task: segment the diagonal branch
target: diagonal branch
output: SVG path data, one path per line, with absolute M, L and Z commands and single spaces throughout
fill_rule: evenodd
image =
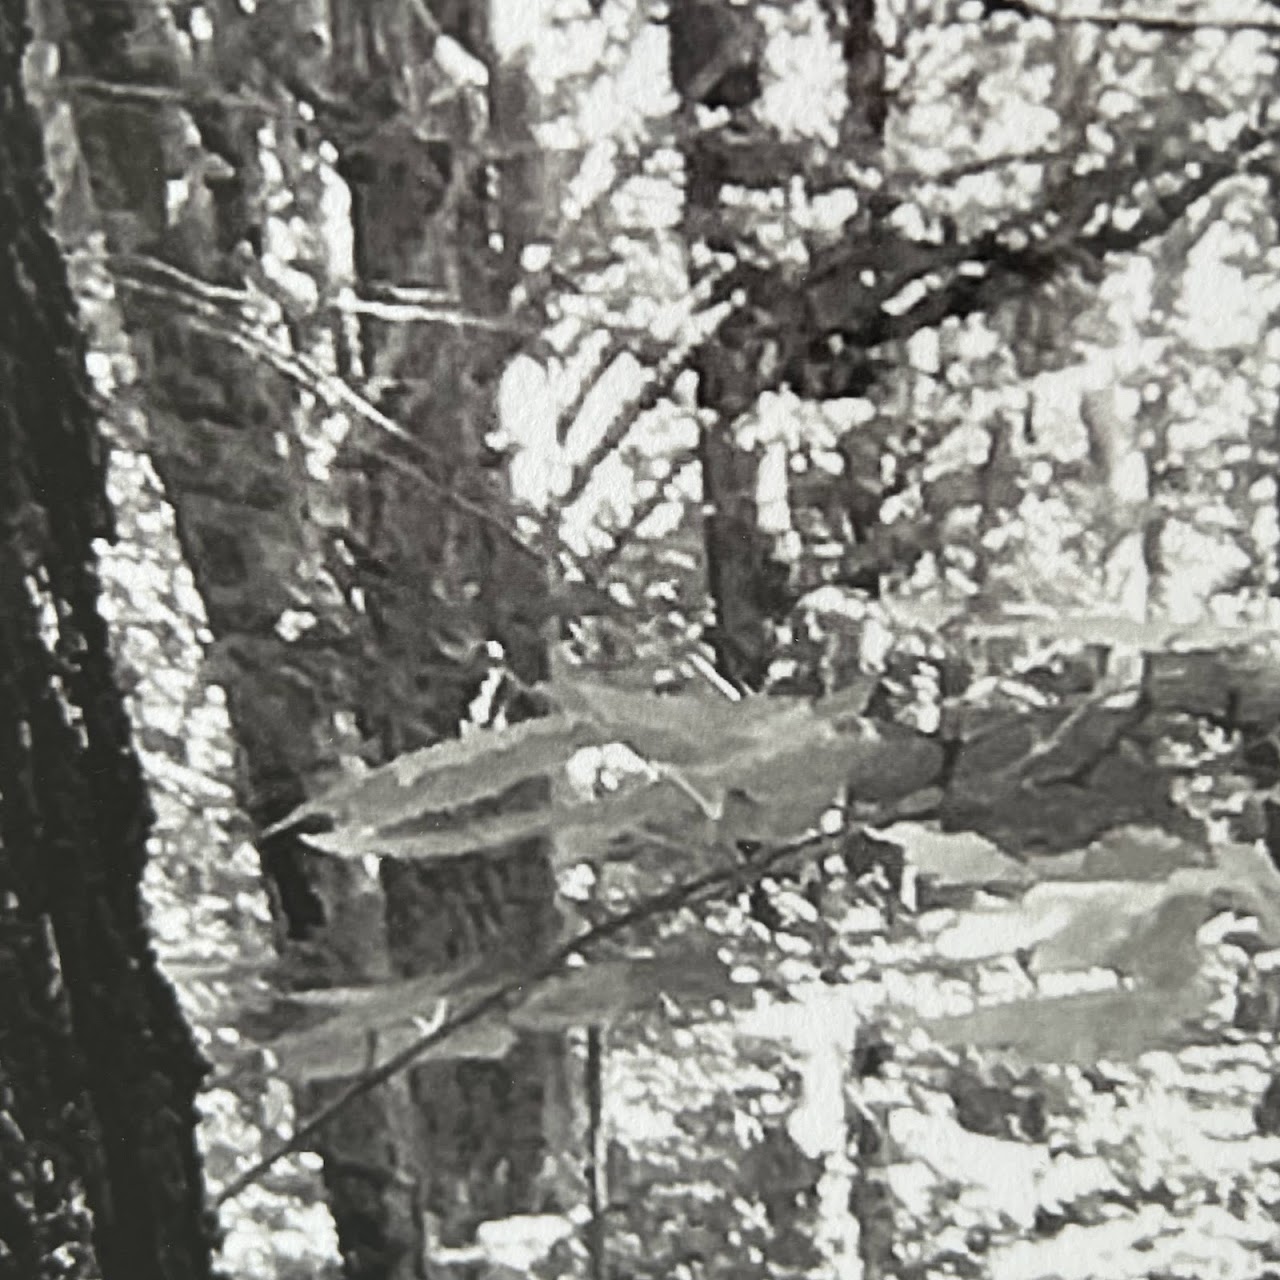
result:
M 1111 13 L 1100 10 L 1075 9 L 1066 11 L 1055 9 L 1036 0 L 983 0 L 983 18 L 1004 12 L 1026 19 L 1038 18 L 1059 25 L 1086 25 L 1111 30 L 1127 27 L 1172 34 L 1193 34 L 1202 30 L 1280 33 L 1280 21 L 1263 19 L 1216 19 L 1185 15 L 1129 12 Z
M 1037 211 L 993 228 L 964 243 L 933 243 L 894 238 L 886 229 L 873 237 L 860 226 L 842 243 L 815 257 L 811 269 L 800 279 L 784 269 L 737 265 L 717 285 L 721 298 L 739 291 L 763 314 L 780 317 L 775 336 L 787 356 L 767 373 L 746 362 L 741 372 L 754 396 L 787 383 L 805 386 L 804 372 L 824 344 L 839 337 L 842 349 L 864 354 L 887 342 L 904 340 L 943 321 L 989 310 L 1009 298 L 1045 282 L 1073 263 L 1099 264 L 1108 254 L 1130 252 L 1167 232 L 1195 204 L 1224 183 L 1265 166 L 1274 155 L 1275 137 L 1246 125 L 1223 150 L 1205 150 L 1168 174 L 1152 173 L 1135 163 L 1109 169 L 1091 189 L 1078 174 L 1046 191 Z M 1130 213 L 1126 220 L 1113 216 L 1117 207 Z
M 196 331 L 232 346 L 252 357 L 263 361 L 298 386 L 310 392 L 333 410 L 348 412 L 387 437 L 401 444 L 425 462 L 432 460 L 430 452 L 411 433 L 342 380 L 303 354 L 283 347 L 259 330 L 239 321 L 212 302 L 117 271 L 115 282 L 127 291 L 183 309 L 183 322 Z M 543 565 L 544 557 L 499 516 L 434 477 L 423 467 L 381 452 L 379 456 L 383 462 L 435 491 L 445 502 L 488 527 L 520 553 Z
M 903 339 L 952 317 L 960 317 L 992 307 L 1026 284 L 1043 281 L 1074 260 L 1101 261 L 1107 254 L 1131 252 L 1168 231 L 1197 202 L 1225 182 L 1255 169 L 1274 140 L 1248 128 L 1240 132 L 1230 153 L 1211 161 L 1200 161 L 1196 175 L 1187 179 L 1175 192 L 1153 197 L 1130 224 L 1122 226 L 1107 217 L 1092 231 L 1082 229 L 1098 219 L 1096 212 L 1080 223 L 1070 224 L 1038 242 L 1033 239 L 1024 247 L 1012 248 L 1008 230 L 991 231 L 951 258 L 958 268 L 973 263 L 977 274 L 954 271 L 946 284 L 894 316 L 879 306 L 844 335 L 867 346 Z M 1093 207 L 1099 213 L 1115 200 L 1101 199 Z M 912 278 L 921 281 L 931 270 L 920 270 Z
M 670 475 L 663 482 L 656 485 L 653 492 L 637 505 L 626 525 L 619 529 L 611 531 L 612 545 L 599 555 L 595 561 L 594 572 L 602 578 L 614 565 L 637 535 L 640 528 L 648 518 L 665 503 L 672 500 L 672 492 L 681 476 L 698 461 L 696 448 L 681 452 L 671 459 L 672 469 Z
M 567 490 L 560 500 L 562 508 L 568 508 L 582 496 L 599 466 L 621 447 L 642 415 L 655 407 L 671 393 L 686 367 L 682 359 L 666 360 L 635 399 L 630 403 L 606 429 L 599 440 L 574 468 Z

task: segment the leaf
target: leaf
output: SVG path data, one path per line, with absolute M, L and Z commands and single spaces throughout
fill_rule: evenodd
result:
M 662 995 L 682 1003 L 704 1003 L 713 999 L 728 1001 L 741 997 L 744 989 L 731 981 L 727 968 L 710 952 L 699 952 L 652 957 L 597 961 L 563 973 L 540 985 L 531 997 L 509 1015 L 510 1024 L 525 1030 L 554 1031 L 584 1026 L 607 1024 L 626 1014 L 658 1006 Z
M 995 900 L 965 912 L 934 939 L 938 954 L 950 960 L 974 960 L 1030 951 L 1033 971 L 1041 973 L 1106 969 L 1158 979 L 1172 972 L 1187 976 L 1199 965 L 1196 932 L 1215 911 L 1212 899 L 1221 884 L 1215 873 L 1194 872 L 1162 882 L 1138 881 L 1052 881 L 1034 885 L 1017 901 Z
M 1271 946 L 1280 946 L 1280 873 L 1265 846 L 1259 841 L 1248 843 L 1229 842 L 1215 849 L 1215 873 L 1219 882 L 1219 893 L 1230 905 L 1241 908 L 1258 916 L 1260 939 Z
M 924 1020 L 929 1034 L 941 1043 L 955 1048 L 1010 1049 L 1034 1063 L 1096 1065 L 1100 1060 L 1131 1061 L 1155 1048 L 1177 1047 L 1185 1040 L 1185 1023 L 1202 1013 L 1212 994 L 1206 983 L 1190 982 L 1172 992 L 1160 989 L 1111 990 L 1050 998 L 1034 998 L 978 1008 L 966 1014 Z
M 1029 883 L 1036 879 L 1027 865 L 1005 854 L 994 843 L 972 832 L 944 833 L 935 829 L 937 825 L 905 822 L 890 827 L 885 834 L 903 847 L 912 866 L 939 885 L 982 887 L 991 885 Z
M 1197 893 L 1179 894 L 1170 894 L 1151 915 L 1139 922 L 1127 937 L 1114 943 L 1110 952 L 1110 966 L 1118 972 L 1135 976 L 1149 985 L 1152 990 L 1176 991 L 1186 984 L 1194 983 L 1200 967 L 1200 955 L 1196 935 L 1212 910 L 1203 895 Z
M 882 803 L 906 797 L 938 783 L 942 770 L 944 755 L 942 747 L 933 738 L 900 725 L 867 721 L 857 721 L 847 727 L 850 735 L 847 739 L 849 747 L 847 784 L 854 799 Z
M 270 1041 L 268 1046 L 279 1062 L 281 1073 L 294 1082 L 301 1083 L 356 1077 L 381 1065 L 422 1036 L 422 1026 L 407 1020 L 374 1032 L 360 1031 L 356 1021 L 343 1015 L 312 1028 L 286 1034 Z M 488 1020 L 466 1026 L 423 1053 L 421 1061 L 452 1061 L 472 1059 L 501 1060 L 516 1041 L 516 1033 L 497 1020 Z
M 1205 859 L 1201 851 L 1189 840 L 1156 827 L 1131 825 L 1112 830 L 1104 834 L 1084 851 L 1078 873 L 1081 879 L 1159 879 L 1167 877 L 1176 870 L 1204 864 Z M 1063 860 L 1057 859 L 1060 875 Z
M 1023 786 L 1012 776 L 1002 789 L 983 792 L 980 786 L 962 787 L 956 781 L 948 790 L 940 817 L 944 831 L 975 831 L 1017 855 L 1067 852 L 1081 849 L 1119 826 L 1154 826 L 1174 830 L 1191 825 L 1169 798 L 1169 774 L 1150 762 L 1113 755 L 1105 757 L 1085 780 Z
M 326 987 L 291 993 L 282 998 L 284 1003 L 320 1010 L 333 1019 L 341 1019 L 345 1029 L 359 1035 L 379 1031 L 412 1018 L 430 1016 L 439 1001 L 456 992 L 479 975 L 482 963 L 478 959 L 461 969 L 353 987 Z
M 617 836 L 638 833 L 650 824 L 678 833 L 723 805 L 730 794 L 747 799 L 741 815 L 753 823 L 750 839 L 785 839 L 813 826 L 838 795 L 852 768 L 860 797 L 895 796 L 914 790 L 937 773 L 942 753 L 928 738 L 896 726 L 877 726 L 859 717 L 868 689 L 859 684 L 819 704 L 795 698 L 751 697 L 735 702 L 710 692 L 666 696 L 632 691 L 560 671 L 550 689 L 565 711 L 413 752 L 359 778 L 350 779 L 300 807 L 267 834 L 318 818 L 331 828 L 302 836 L 312 847 L 342 858 L 383 856 L 438 861 L 553 834 L 572 844 L 604 847 Z M 546 805 L 504 813 L 467 814 L 466 808 L 507 795 L 518 783 L 539 778 L 555 780 L 578 750 L 611 742 L 623 742 L 654 764 L 655 777 L 588 802 L 570 803 L 553 796 Z
M 755 838 L 766 841 L 787 839 L 813 827 L 846 787 L 855 799 L 879 803 L 915 793 L 935 779 L 943 761 L 940 747 L 926 736 L 900 726 L 874 723 L 858 718 L 825 717 L 802 705 L 771 722 L 768 734 L 745 749 L 685 772 L 695 788 L 718 799 L 737 792 L 756 803 Z M 739 826 L 749 821 L 744 814 L 737 815 Z
M 547 691 L 566 714 L 593 726 L 602 741 L 622 741 L 648 760 L 682 767 L 705 764 L 711 754 L 727 754 L 749 749 L 752 745 L 775 736 L 780 728 L 796 717 L 817 723 L 804 700 L 756 695 L 732 701 L 709 687 L 673 694 L 637 692 L 576 675 L 570 668 L 558 671 Z
M 466 819 L 430 812 L 397 824 L 394 830 L 383 828 L 341 828 L 329 833 L 308 834 L 303 838 L 317 849 L 348 859 L 372 855 L 414 860 L 445 860 L 476 852 L 501 850 L 526 839 L 564 834 L 575 848 L 572 861 L 581 861 L 583 845 L 596 845 L 601 851 L 618 835 L 640 831 L 651 822 L 683 827 L 701 817 L 697 805 L 668 780 L 659 778 L 576 804 L 552 803 L 525 811 Z
M 558 715 L 534 718 L 506 728 L 482 730 L 401 756 L 384 766 L 344 782 L 299 807 L 264 834 L 270 835 L 313 818 L 327 819 L 336 827 L 370 831 L 429 812 L 452 810 L 504 794 L 522 780 L 549 776 L 560 769 L 577 750 L 600 741 L 598 734 L 577 720 Z

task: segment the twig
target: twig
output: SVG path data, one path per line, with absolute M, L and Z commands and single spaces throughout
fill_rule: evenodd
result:
M 1037 18 L 1059 25 L 1085 25 L 1114 29 L 1128 26 L 1168 33 L 1193 33 L 1203 30 L 1280 33 L 1280 22 L 1260 19 L 1208 19 L 1187 15 L 1123 13 L 1119 14 L 1085 10 L 1060 12 L 1032 0 L 985 0 L 983 17 L 1005 12 L 1024 18 Z
M 629 336 L 615 331 L 609 338 L 600 354 L 594 362 L 591 371 L 583 377 L 581 385 L 571 401 L 558 412 L 555 427 L 555 437 L 558 444 L 563 445 L 571 428 L 579 415 L 587 399 L 598 384 L 599 380 L 629 348 Z
M 1125 691 L 1108 687 L 1105 682 L 1100 687 L 1084 698 L 1040 741 L 1036 743 L 1018 760 L 1007 769 L 1000 772 L 993 780 L 999 781 L 1006 776 L 1020 777 L 1024 786 L 1033 785 L 1035 781 L 1029 776 L 1031 768 L 1039 761 L 1050 755 L 1062 745 L 1074 728 L 1078 726 L 1092 710 Z
M 531 336 L 527 328 L 507 320 L 483 316 L 462 310 L 456 304 L 458 299 L 446 291 L 415 289 L 387 285 L 377 287 L 387 298 L 362 297 L 347 289 L 334 299 L 320 302 L 317 310 L 368 316 L 391 323 L 417 322 L 445 324 L 462 328 L 475 328 L 498 332 L 513 332 Z M 78 251 L 78 255 L 101 261 L 116 270 L 130 267 L 167 278 L 205 300 L 228 303 L 251 310 L 260 299 L 249 289 L 216 285 L 150 255 L 98 253 Z
M 906 168 L 890 172 L 886 176 L 888 183 L 900 185 L 903 190 L 908 191 L 922 184 L 945 185 L 963 178 L 987 173 L 994 169 L 1018 164 L 1039 165 L 1074 158 L 1074 153 L 1059 148 L 1042 148 L 1025 152 L 1005 152 L 991 157 L 964 162 L 932 172 Z
M 339 378 L 329 373 L 303 354 L 281 348 L 268 337 L 241 324 L 221 310 L 195 299 L 188 299 L 166 287 L 132 278 L 122 273 L 116 276 L 117 282 L 130 291 L 178 305 L 200 303 L 198 311 L 188 310 L 184 321 L 196 331 L 225 342 L 254 357 L 265 360 L 273 369 L 313 394 L 334 410 L 344 409 L 428 461 L 432 454 L 418 439 Z M 422 469 L 388 455 L 378 454 L 383 462 L 431 488 L 451 505 L 487 526 L 523 555 L 542 565 L 545 559 L 538 550 L 525 541 L 498 516 L 452 489 Z
M 529 337 L 533 336 L 527 328 L 509 321 L 482 316 L 452 308 L 444 308 L 405 301 L 396 302 L 362 298 L 352 295 L 331 301 L 324 309 L 335 310 L 341 313 L 364 316 L 390 323 L 414 323 L 441 324 L 459 328 L 472 328 L 501 333 L 517 333 Z
M 662 483 L 657 485 L 652 493 L 635 507 L 625 527 L 609 531 L 613 543 L 596 559 L 595 572 L 601 577 L 610 570 L 632 541 L 643 524 L 664 502 L 673 501 L 670 491 L 680 476 L 697 462 L 696 457 L 687 456 L 692 450 L 676 455 L 672 474 Z
M 205 105 L 236 108 L 270 116 L 300 117 L 296 109 L 291 111 L 260 99 L 222 92 L 201 91 L 197 92 L 170 85 L 117 82 L 82 76 L 64 76 L 57 79 L 56 84 L 70 90 L 95 97 L 128 103 L 140 103 L 191 107 Z

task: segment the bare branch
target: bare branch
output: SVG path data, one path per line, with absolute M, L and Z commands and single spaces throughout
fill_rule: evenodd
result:
M 304 355 L 280 345 L 263 332 L 241 322 L 213 304 L 187 296 L 180 291 L 118 272 L 114 278 L 121 287 L 141 296 L 158 300 L 185 310 L 184 322 L 194 330 L 233 346 L 252 357 L 266 362 L 276 371 L 315 396 L 332 409 L 346 411 L 429 462 L 431 454 L 417 438 L 342 380 Z M 519 536 L 503 519 L 435 478 L 428 471 L 399 457 L 379 452 L 380 461 L 434 490 L 450 505 L 476 519 L 525 556 L 543 565 L 544 556 Z
M 1114 218 L 1103 219 L 1094 231 L 1082 231 L 1077 224 L 1063 227 L 1052 235 L 1019 248 L 1010 247 L 1010 228 L 995 230 L 950 254 L 952 265 L 974 264 L 978 274 L 968 275 L 955 271 L 944 286 L 930 292 L 895 316 L 878 307 L 845 334 L 866 347 L 903 339 L 952 317 L 960 317 L 989 308 L 1030 282 L 1043 280 L 1074 258 L 1100 261 L 1108 254 L 1130 252 L 1165 233 L 1197 202 L 1223 183 L 1254 169 L 1262 158 L 1257 154 L 1273 141 L 1249 129 L 1242 131 L 1231 151 L 1212 162 L 1199 161 L 1198 172 L 1172 193 L 1153 198 L 1131 223 L 1119 226 Z M 913 279 L 922 279 L 937 268 L 915 271 Z M 1100 209 L 1110 202 L 1102 200 L 1094 207 Z
M 945 185 L 966 177 L 987 173 L 991 170 L 1013 165 L 1043 165 L 1072 158 L 1073 153 L 1055 148 L 1043 148 L 1025 152 L 1009 152 L 986 158 L 972 160 L 932 172 L 905 169 L 887 172 L 886 178 L 896 188 L 909 189 L 920 184 Z
M 983 0 L 983 18 L 999 13 L 1009 13 L 1025 19 L 1037 18 L 1059 25 L 1087 25 L 1111 30 L 1127 27 L 1172 34 L 1193 34 L 1202 30 L 1280 33 L 1280 21 L 1263 19 L 1210 19 L 1187 15 L 1148 13 L 1110 13 L 1099 10 L 1079 10 L 1061 11 L 1040 3 L 1036 0 Z
M 674 458 L 672 474 L 662 483 L 655 487 L 654 492 L 637 505 L 625 527 L 612 532 L 613 544 L 597 558 L 594 569 L 601 576 L 609 571 L 631 543 L 646 520 L 667 501 L 671 501 L 671 491 L 678 478 L 698 460 L 696 449 L 690 449 Z
M 390 323 L 420 323 L 445 325 L 456 328 L 470 328 L 496 332 L 532 335 L 526 327 L 509 321 L 481 316 L 456 309 L 405 301 L 384 301 L 351 295 L 337 298 L 325 307 L 346 314 L 358 315 Z
M 563 507 L 568 507 L 581 497 L 598 467 L 622 445 L 641 416 L 654 407 L 673 391 L 676 383 L 686 367 L 684 360 L 667 360 L 640 393 L 607 428 L 601 438 L 574 469 L 567 490 L 560 500 Z

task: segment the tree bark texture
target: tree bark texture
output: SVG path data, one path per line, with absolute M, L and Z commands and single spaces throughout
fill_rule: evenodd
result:
M 78 93 L 73 99 L 79 136 L 108 247 L 120 260 L 161 264 L 133 273 L 144 288 L 120 287 L 121 304 L 146 388 L 152 459 L 175 513 L 179 535 L 214 636 L 210 652 L 240 750 L 243 807 L 261 829 L 300 803 L 316 775 L 330 774 L 346 746 L 337 717 L 356 715 L 371 648 L 367 620 L 352 609 L 334 575 L 334 540 L 345 518 L 333 493 L 307 475 L 304 438 L 323 414 L 303 411 L 294 387 L 236 341 L 239 315 L 202 304 L 202 286 L 240 287 L 255 266 L 271 216 L 257 133 L 271 117 L 234 103 L 235 95 L 257 93 L 285 117 L 298 105 L 266 65 L 288 42 L 288 31 L 260 25 L 233 4 L 216 6 L 215 41 L 193 60 L 150 10 L 71 2 L 51 19 L 67 71 L 106 86 L 142 84 L 170 92 L 168 101 Z M 421 1226 L 410 1177 L 418 1131 L 403 1081 L 353 1105 L 318 1146 L 349 1275 L 387 1280 L 419 1274 Z M 381 892 L 363 876 L 287 837 L 262 843 L 264 869 L 272 883 L 285 953 L 306 969 L 302 985 L 375 981 L 389 974 Z M 323 322 L 306 314 L 290 317 L 288 344 L 305 352 Z M 275 623 L 291 609 L 316 619 L 300 643 L 285 638 Z M 165 205 L 167 178 L 186 178 L 188 198 L 174 217 Z M 299 16 L 301 5 L 263 9 L 263 21 Z M 316 193 L 297 188 L 298 213 Z M 286 131 L 278 153 L 290 158 Z
M 754 345 L 750 330 L 731 318 L 712 341 L 696 350 L 692 366 L 698 377 L 697 402 L 712 418 L 700 431 L 699 451 L 705 507 L 704 534 L 708 586 L 715 620 L 707 635 L 720 673 L 740 688 L 758 689 L 765 680 L 773 650 L 774 589 L 787 570 L 772 559 L 772 540 L 759 526 L 756 498 L 759 457 L 734 439 L 734 424 L 755 404 L 740 367 L 748 357 L 739 344 Z M 733 240 L 720 208 L 723 183 L 747 179 L 741 165 L 748 148 L 736 144 L 727 128 L 701 131 L 693 128 L 699 108 L 724 108 L 740 123 L 761 93 L 762 32 L 750 11 L 709 0 L 676 0 L 669 10 L 670 72 L 691 137 L 683 148 L 685 191 L 684 222 L 687 252 L 711 244 L 724 248 Z M 778 173 L 756 176 L 772 185 Z
M 186 1280 L 210 1275 L 211 1237 L 196 1146 L 194 1095 L 205 1070 L 149 945 L 139 893 L 152 817 L 101 618 L 93 542 L 111 534 L 100 437 L 64 264 L 49 227 L 40 127 L 22 92 L 22 58 L 28 34 L 22 5 L 9 4 L 0 13 L 0 237 L 7 249 L 0 264 L 0 384 L 0 721 L 0 1144 L 4 1152 L 0 1208 L 0 1274 L 23 1278 L 101 1274 L 104 1280 Z
M 149 384 L 155 464 L 164 481 L 215 638 L 213 653 L 245 764 L 244 808 L 266 827 L 330 777 L 342 750 L 373 749 L 376 761 L 455 733 L 489 668 L 484 641 L 500 640 L 509 669 L 529 684 L 543 676 L 541 568 L 448 498 L 451 492 L 511 523 L 504 477 L 483 443 L 492 423 L 495 385 L 513 349 L 509 333 L 365 324 L 355 351 L 339 345 L 337 365 L 386 387 L 379 405 L 414 437 L 410 445 L 358 423 L 344 442 L 332 478 L 320 483 L 307 474 L 305 439 L 324 414 L 304 411 L 286 380 L 228 338 L 228 317 L 200 301 L 204 287 L 238 288 L 261 267 L 273 224 L 291 216 L 319 225 L 318 194 L 305 176 L 304 153 L 331 137 L 352 196 L 356 281 L 363 286 L 421 284 L 461 289 L 459 308 L 503 320 L 522 248 L 543 207 L 533 156 L 514 154 L 496 163 L 496 177 L 475 161 L 489 135 L 518 138 L 528 104 L 521 70 L 498 66 L 484 40 L 484 7 L 442 12 L 439 23 L 494 71 L 489 92 L 425 123 L 415 115 L 435 89 L 430 32 L 405 4 L 261 6 L 248 16 L 233 2 L 213 6 L 214 38 L 194 57 L 175 40 L 157 40 L 149 12 L 68 0 L 63 21 L 65 68 L 114 92 L 76 90 L 77 123 L 110 248 L 122 259 L 157 262 L 181 276 L 146 274 L 151 292 L 122 290 L 126 318 Z M 541 1156 L 542 1070 L 556 1068 L 552 1048 L 533 1037 L 503 1063 L 462 1063 L 424 1069 L 344 1111 L 327 1130 L 320 1150 L 350 1277 L 418 1277 L 431 1217 L 458 1243 L 476 1222 L 532 1203 Z M 475 859 L 437 870 L 383 865 L 382 884 L 285 836 L 262 845 L 293 954 L 304 948 L 316 968 L 309 983 L 349 985 L 451 964 L 491 945 L 522 956 L 555 925 L 546 853 L 536 844 L 499 861 Z M 303 309 L 284 316 L 293 350 L 322 347 L 331 318 Z M 288 171 L 289 191 L 273 190 L 263 173 L 259 129 L 274 129 L 273 149 Z M 285 639 L 276 623 L 292 610 L 317 620 L 303 638 Z M 320 253 L 302 265 L 329 297 L 338 282 Z M 166 209 L 166 177 L 188 182 L 181 210 Z M 131 101 L 130 84 L 163 90 Z M 298 123 L 304 99 L 319 124 Z M 419 144 L 419 132 L 457 140 Z
M 366 698 L 366 731 L 383 741 L 388 755 L 456 734 L 486 668 L 484 642 L 498 641 L 506 669 L 525 687 L 546 679 L 546 577 L 541 564 L 450 498 L 515 521 L 505 471 L 486 443 L 496 424 L 496 390 L 507 364 L 521 347 L 512 308 L 522 249 L 546 230 L 555 212 L 533 136 L 539 101 L 519 55 L 503 58 L 491 44 L 487 5 L 432 5 L 437 31 L 414 25 L 399 43 L 359 22 L 361 4 L 333 5 L 336 38 L 331 81 L 361 99 L 384 77 L 407 87 L 401 109 L 411 113 L 449 86 L 430 82 L 434 42 L 443 31 L 485 70 L 487 87 L 459 94 L 431 132 L 450 143 L 391 136 L 345 150 L 341 163 L 351 187 L 357 268 L 365 290 L 390 281 L 448 291 L 462 313 L 490 322 L 488 327 L 364 325 L 362 361 L 385 392 L 379 405 L 411 434 L 434 493 L 404 475 L 375 468 L 355 506 L 357 532 L 379 571 L 363 581 L 388 661 L 376 675 L 383 687 Z M 523 1036 L 504 1061 L 423 1065 L 412 1072 L 412 1087 L 433 1154 L 424 1192 L 445 1244 L 465 1244 L 479 1220 L 546 1208 L 544 1120 L 564 1058 L 559 1036 Z M 557 926 L 554 880 L 544 842 L 532 841 L 502 853 L 432 865 L 383 861 L 392 966 L 405 976 L 439 971 L 479 953 L 504 957 L 515 967 L 545 947 Z M 504 709 L 515 720 L 533 711 L 513 685 Z M 387 712 L 407 701 L 419 710 L 417 727 Z

